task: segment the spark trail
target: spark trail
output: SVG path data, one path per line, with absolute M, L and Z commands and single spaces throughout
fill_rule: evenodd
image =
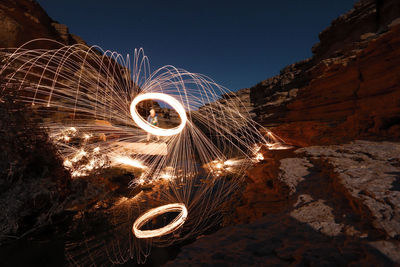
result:
M 105 218 L 110 225 L 106 237 L 100 235 L 89 238 L 82 237 L 82 242 L 77 242 L 67 247 L 67 255 L 73 265 L 83 265 L 100 262 L 118 264 L 135 257 L 142 263 L 149 254 L 151 246 L 168 246 L 197 236 L 219 223 L 227 209 L 230 197 L 242 185 L 246 170 L 262 158 L 261 147 L 273 149 L 285 148 L 284 141 L 252 120 L 243 103 L 235 95 L 206 76 L 170 66 L 165 66 L 151 72 L 149 62 L 142 49 L 135 49 L 132 57 L 124 57 L 115 52 L 102 50 L 98 45 L 90 47 L 79 44 L 67 46 L 48 40 L 58 49 L 27 49 L 37 41 L 32 41 L 17 49 L 1 51 L 6 60 L 0 71 L 4 79 L 1 85 L 2 94 L 17 92 L 16 99 L 29 105 L 39 115 L 65 160 L 64 164 L 73 177 L 86 177 L 93 171 L 109 167 L 122 166 L 136 170 L 135 177 L 127 186 L 133 188 L 151 184 L 155 186 L 152 193 L 142 193 L 133 197 L 128 196 L 115 202 Z M 149 108 L 157 102 L 163 102 L 181 121 L 169 128 L 153 126 L 144 119 L 148 114 Z M 168 214 L 179 213 L 160 225 L 151 221 Z M 146 144 L 147 132 L 161 137 L 160 142 Z

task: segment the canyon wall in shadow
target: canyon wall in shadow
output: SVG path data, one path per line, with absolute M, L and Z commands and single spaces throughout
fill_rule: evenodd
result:
M 312 47 L 313 57 L 288 66 L 281 70 L 280 74 L 263 81 L 250 88 L 240 90 L 237 94 L 249 106 L 256 121 L 265 126 L 291 144 L 301 146 L 324 144 L 336 144 L 357 139 L 382 140 L 396 140 L 400 139 L 400 39 L 400 2 L 393 0 L 386 1 L 359 1 L 353 9 L 333 21 L 329 27 L 319 34 L 320 42 Z
M 67 26 L 59 23 L 50 18 L 40 5 L 36 1 L 20 0 L 15 1 L 9 0 L 3 0 L 0 4 L 0 47 L 5 48 L 13 48 L 18 47 L 31 40 L 39 38 L 45 38 L 55 40 L 67 45 L 70 45 L 78 43 L 83 44 L 87 44 L 78 36 L 70 33 Z M 37 45 L 41 48 L 49 48 L 49 42 L 44 42 Z

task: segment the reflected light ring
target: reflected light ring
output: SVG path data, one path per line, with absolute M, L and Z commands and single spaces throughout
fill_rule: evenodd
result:
M 182 203 L 172 203 L 174 204 L 169 204 L 157 207 L 149 210 L 143 214 L 138 218 L 137 218 L 132 227 L 132 231 L 137 238 L 149 238 L 162 236 L 171 233 L 182 226 L 186 220 L 188 215 L 188 212 L 185 205 Z M 150 230 L 140 230 L 141 227 L 154 218 L 168 212 L 180 212 L 178 216 L 167 225 L 161 228 Z
M 134 98 L 130 106 L 130 110 L 132 118 L 138 126 L 147 132 L 159 136 L 170 136 L 178 134 L 183 130 L 187 121 L 187 116 L 184 108 L 180 102 L 176 99 L 168 94 L 160 93 L 145 93 L 141 94 Z M 137 113 L 136 105 L 140 102 L 146 100 L 159 100 L 165 102 L 171 106 L 178 114 L 181 119 L 181 122 L 179 126 L 169 129 L 165 129 L 158 127 L 152 125 L 145 120 Z

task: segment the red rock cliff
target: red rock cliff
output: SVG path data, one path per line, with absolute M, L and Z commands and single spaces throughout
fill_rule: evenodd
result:
M 19 0 L 15 1 L 7 0 L 2 0 L 0 3 L 0 48 L 17 47 L 32 39 L 43 38 L 53 39 L 65 44 L 85 43 L 81 38 L 73 34 L 70 34 L 67 26 L 59 23 L 51 19 L 38 3 L 33 0 Z M 47 47 L 49 43 L 39 44 L 43 47 Z
M 281 74 L 261 82 L 255 86 L 245 90 L 250 91 L 250 99 L 254 109 L 255 119 L 263 125 L 269 127 L 288 142 L 300 146 L 341 143 L 356 139 L 385 140 L 400 140 L 400 1 L 361 1 L 350 11 L 332 22 L 331 26 L 320 34 L 320 42 L 313 47 L 313 57 L 282 69 Z

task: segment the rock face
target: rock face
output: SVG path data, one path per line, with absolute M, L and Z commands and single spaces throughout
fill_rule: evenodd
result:
M 284 266 L 291 265 L 346 265 L 350 264 L 363 265 L 389 265 L 400 262 L 398 251 L 400 244 L 399 240 L 400 231 L 399 204 L 400 194 L 399 180 L 400 168 L 400 143 L 361 141 L 356 141 L 349 144 L 325 146 L 313 146 L 285 152 L 271 151 L 265 153 L 265 161 L 250 171 L 248 185 L 243 194 L 243 200 L 236 213 L 236 222 L 247 223 L 227 227 L 212 235 L 203 237 L 192 244 L 184 247 L 178 257 L 171 264 L 179 265 L 188 264 L 209 264 L 213 265 L 232 263 L 251 265 L 275 264 Z
M 373 218 L 372 224 L 376 228 L 385 232 L 386 235 L 392 238 L 396 238 L 400 237 L 400 176 L 400 145 L 397 143 L 374 143 L 363 141 L 359 141 L 348 145 L 325 147 L 311 147 L 300 149 L 295 152 L 300 153 L 305 152 L 314 161 L 326 160 L 337 175 L 338 182 L 348 194 L 348 198 L 356 210 L 362 207 L 366 209 L 365 213 Z
M 279 107 L 282 112 L 282 116 L 277 117 L 276 121 L 281 123 L 274 128 L 277 134 L 292 143 L 303 146 L 308 145 L 348 142 L 357 138 L 370 139 L 396 140 L 400 138 L 400 103 L 396 100 L 400 99 L 400 82 L 398 78 L 400 58 L 400 25 L 393 25 L 387 32 L 372 40 L 368 41 L 365 48 L 356 51 L 352 56 L 326 59 L 322 61 L 308 71 L 311 78 L 307 86 L 298 90 L 296 98 L 284 105 Z M 265 125 L 267 120 L 263 120 Z
M 31 112 L 27 110 L 16 110 L 15 104 L 7 101 L 0 106 L 0 141 L 1 145 L 0 158 L 0 208 L 2 212 L 0 219 L 0 245 L 11 241 L 19 239 L 36 230 L 52 223 L 65 207 L 65 201 L 70 192 L 70 175 L 64 168 L 56 150 L 45 131 L 39 127 L 38 123 L 33 121 Z
M 69 33 L 68 27 L 52 20 L 35 0 L 18 0 L 16 1 L 6 0 L 0 2 L 0 48 L 9 48 L 18 47 L 28 41 L 39 38 L 46 38 L 55 40 L 68 45 L 79 43 L 86 44 L 80 37 Z M 49 43 L 38 44 L 39 45 L 45 45 L 45 47 L 49 46 Z
M 280 75 L 270 78 L 238 93 L 250 91 L 249 97 L 255 120 L 270 129 L 289 143 L 300 146 L 343 143 L 359 138 L 373 140 L 400 140 L 400 82 L 398 74 L 400 70 L 400 2 L 392 0 L 386 1 L 362 1 L 356 4 L 352 10 L 333 21 L 331 25 L 319 35 L 320 42 L 313 47 L 314 57 L 288 66 L 281 71 Z
M 362 40 L 372 37 L 375 33 L 381 33 L 387 31 L 387 26 L 395 19 L 399 17 L 400 11 L 400 4 L 396 1 L 377 1 L 364 0 L 357 2 L 352 10 L 332 21 L 331 26 L 320 33 L 319 36 L 320 42 L 315 45 L 312 49 L 316 59 L 319 60 L 334 57 L 336 56 L 358 48 L 358 43 Z

